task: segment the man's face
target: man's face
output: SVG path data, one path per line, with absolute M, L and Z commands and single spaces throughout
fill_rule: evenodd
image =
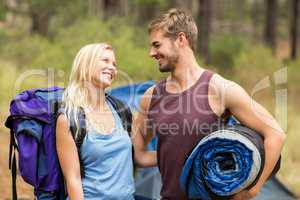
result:
M 172 72 L 175 68 L 175 67 L 178 62 L 179 55 L 178 52 L 178 48 L 175 44 L 175 41 L 170 38 L 164 36 L 163 31 L 159 30 L 153 30 L 150 34 L 150 56 L 158 61 L 159 67 L 160 72 Z

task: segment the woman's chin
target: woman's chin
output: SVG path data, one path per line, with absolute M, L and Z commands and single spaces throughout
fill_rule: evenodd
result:
M 111 86 L 112 84 L 112 80 L 111 79 L 109 80 L 102 80 L 100 85 L 101 85 L 103 89 L 104 87 L 104 89 Z
M 104 78 L 102 79 L 98 79 L 97 81 L 93 81 L 93 85 L 99 88 L 104 89 L 111 86 L 113 81 L 113 79 Z

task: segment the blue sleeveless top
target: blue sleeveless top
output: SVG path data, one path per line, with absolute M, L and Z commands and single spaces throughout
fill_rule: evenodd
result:
M 133 172 L 132 149 L 132 144 L 127 132 L 123 127 L 120 117 L 110 103 L 108 103 L 115 119 L 115 127 L 111 134 L 104 135 L 98 132 L 92 127 L 89 129 L 81 147 L 81 156 L 85 170 L 85 176 L 82 180 L 82 184 L 84 196 L 84 199 L 93 200 L 93 199 L 118 200 L 129 200 L 134 199 L 133 195 L 135 190 L 134 183 Z

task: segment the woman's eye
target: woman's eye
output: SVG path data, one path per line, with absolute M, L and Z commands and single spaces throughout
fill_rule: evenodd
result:
M 105 63 L 109 63 L 109 59 L 103 59 L 101 60 L 105 62 Z

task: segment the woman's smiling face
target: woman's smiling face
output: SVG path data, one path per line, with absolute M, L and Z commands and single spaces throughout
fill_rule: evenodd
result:
M 110 86 L 115 77 L 117 73 L 117 68 L 116 64 L 115 55 L 112 49 L 106 49 L 97 57 L 93 67 L 92 74 L 92 83 L 97 87 L 105 88 Z

